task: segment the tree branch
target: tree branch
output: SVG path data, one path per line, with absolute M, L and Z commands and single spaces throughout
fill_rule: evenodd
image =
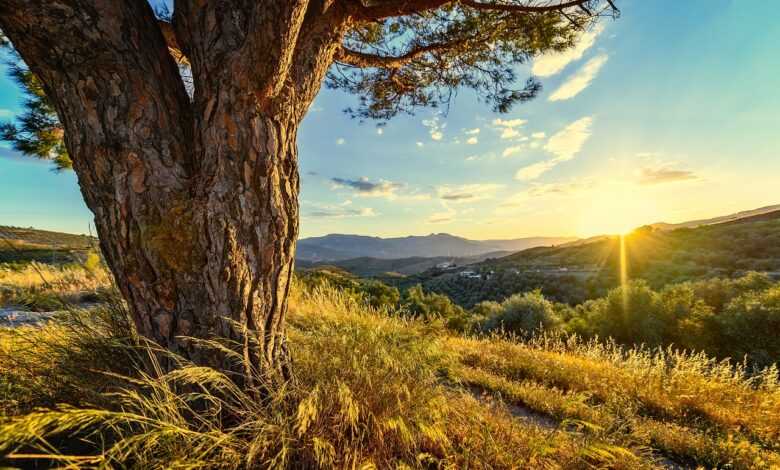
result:
M 385 18 L 413 14 L 435 9 L 450 3 L 456 3 L 451 0 L 405 0 L 387 1 L 357 0 L 357 6 L 353 17 L 358 20 L 380 20 Z M 518 4 L 487 2 L 482 2 L 475 0 L 460 0 L 456 2 L 473 9 L 491 11 L 501 11 L 521 13 L 539 13 L 559 11 L 574 7 L 584 8 L 590 0 L 571 0 L 550 4 Z M 615 12 L 619 12 L 612 1 L 607 1 Z
M 532 5 L 493 3 L 485 3 L 474 0 L 460 0 L 460 3 L 471 8 L 481 10 L 502 11 L 524 13 L 541 13 L 555 11 L 559 11 L 573 7 L 582 7 L 590 0 L 572 0 L 555 4 L 541 5 Z
M 411 62 L 427 53 L 451 49 L 460 45 L 466 42 L 465 38 L 464 40 L 454 41 L 443 43 L 437 43 L 415 47 L 400 56 L 385 56 L 355 51 L 342 46 L 337 51 L 334 59 L 338 62 L 347 65 L 362 68 L 369 67 L 394 68 L 398 68 Z
M 358 0 L 355 2 L 353 17 L 358 20 L 368 21 L 379 20 L 391 17 L 413 14 L 435 9 L 453 1 L 451 0 L 394 0 L 390 1 L 364 0 Z

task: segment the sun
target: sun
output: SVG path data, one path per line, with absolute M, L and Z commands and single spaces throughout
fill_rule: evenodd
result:
M 631 189 L 618 186 L 608 188 L 589 195 L 580 202 L 580 208 L 578 212 L 579 222 L 578 230 L 581 236 L 608 235 L 627 235 L 640 226 L 660 221 L 657 207 L 655 201 L 651 198 L 642 197 Z

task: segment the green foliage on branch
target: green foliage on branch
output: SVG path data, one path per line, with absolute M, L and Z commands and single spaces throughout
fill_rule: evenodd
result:
M 72 163 L 63 140 L 64 132 L 52 103 L 46 95 L 42 83 L 31 71 L 24 66 L 19 58 L 12 54 L 13 59 L 9 61 L 9 75 L 19 86 L 23 90 L 25 98 L 22 104 L 24 111 L 16 117 L 15 122 L 6 122 L 0 123 L 0 139 L 11 144 L 14 149 L 25 155 L 52 161 L 56 170 L 63 170 L 72 168 Z

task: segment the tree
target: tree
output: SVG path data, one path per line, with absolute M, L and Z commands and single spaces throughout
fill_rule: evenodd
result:
M 298 126 L 323 82 L 359 95 L 359 105 L 348 112 L 360 118 L 387 119 L 400 112 L 411 112 L 418 106 L 445 106 L 457 89 L 472 88 L 499 112 L 535 96 L 541 87 L 533 77 L 517 88 L 513 66 L 543 52 L 564 50 L 574 45 L 580 33 L 600 17 L 618 14 L 611 0 L 567 0 L 531 3 L 511 0 L 174 0 L 171 22 L 160 21 L 146 0 L 4 0 L 0 5 L 0 27 L 39 82 L 62 124 L 65 145 L 88 207 L 93 211 L 103 253 L 127 302 L 139 333 L 200 363 L 222 365 L 222 360 L 181 337 L 228 337 L 243 343 L 245 363 L 270 374 L 286 375 L 284 322 L 298 228 L 298 177 L 296 138 Z M 191 88 L 182 80 L 179 64 L 190 68 Z

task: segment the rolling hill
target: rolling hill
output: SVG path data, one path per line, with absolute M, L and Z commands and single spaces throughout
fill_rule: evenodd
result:
M 780 204 L 762 207 L 757 209 L 743 211 L 723 216 L 716 217 L 708 219 L 701 219 L 677 223 L 670 223 L 660 222 L 649 225 L 655 229 L 666 230 L 672 230 L 680 228 L 693 228 L 702 226 L 753 218 L 754 217 L 772 213 L 780 210 Z
M 80 258 L 83 253 L 98 246 L 98 239 L 89 236 L 9 226 L 0 226 L 0 262 L 23 262 L 36 261 L 56 264 L 73 262 Z
M 296 261 L 296 268 L 302 268 L 306 269 L 333 266 L 340 268 L 360 277 L 390 276 L 399 275 L 404 276 L 417 274 L 434 268 L 438 265 L 445 263 L 455 267 L 473 264 L 491 258 L 500 258 L 511 253 L 506 251 L 496 251 L 470 257 L 414 257 L 391 259 L 385 259 L 370 257 L 363 257 L 340 260 L 314 262 L 300 259 Z
M 548 298 L 573 304 L 600 296 L 620 283 L 621 261 L 621 240 L 619 236 L 598 237 L 589 243 L 564 245 L 556 247 L 536 247 L 496 259 L 490 259 L 472 265 L 468 268 L 482 275 L 478 278 L 463 277 L 456 271 L 431 270 L 399 280 L 386 279 L 401 288 L 420 283 L 427 290 L 448 295 L 459 304 L 469 307 L 483 300 L 500 300 L 518 292 L 540 289 Z M 775 277 L 780 277 L 780 209 L 691 228 L 684 227 L 672 230 L 655 229 L 651 226 L 643 227 L 626 236 L 624 242 L 627 277 L 645 279 L 656 289 L 668 284 L 713 277 L 734 277 L 749 271 L 763 272 Z

